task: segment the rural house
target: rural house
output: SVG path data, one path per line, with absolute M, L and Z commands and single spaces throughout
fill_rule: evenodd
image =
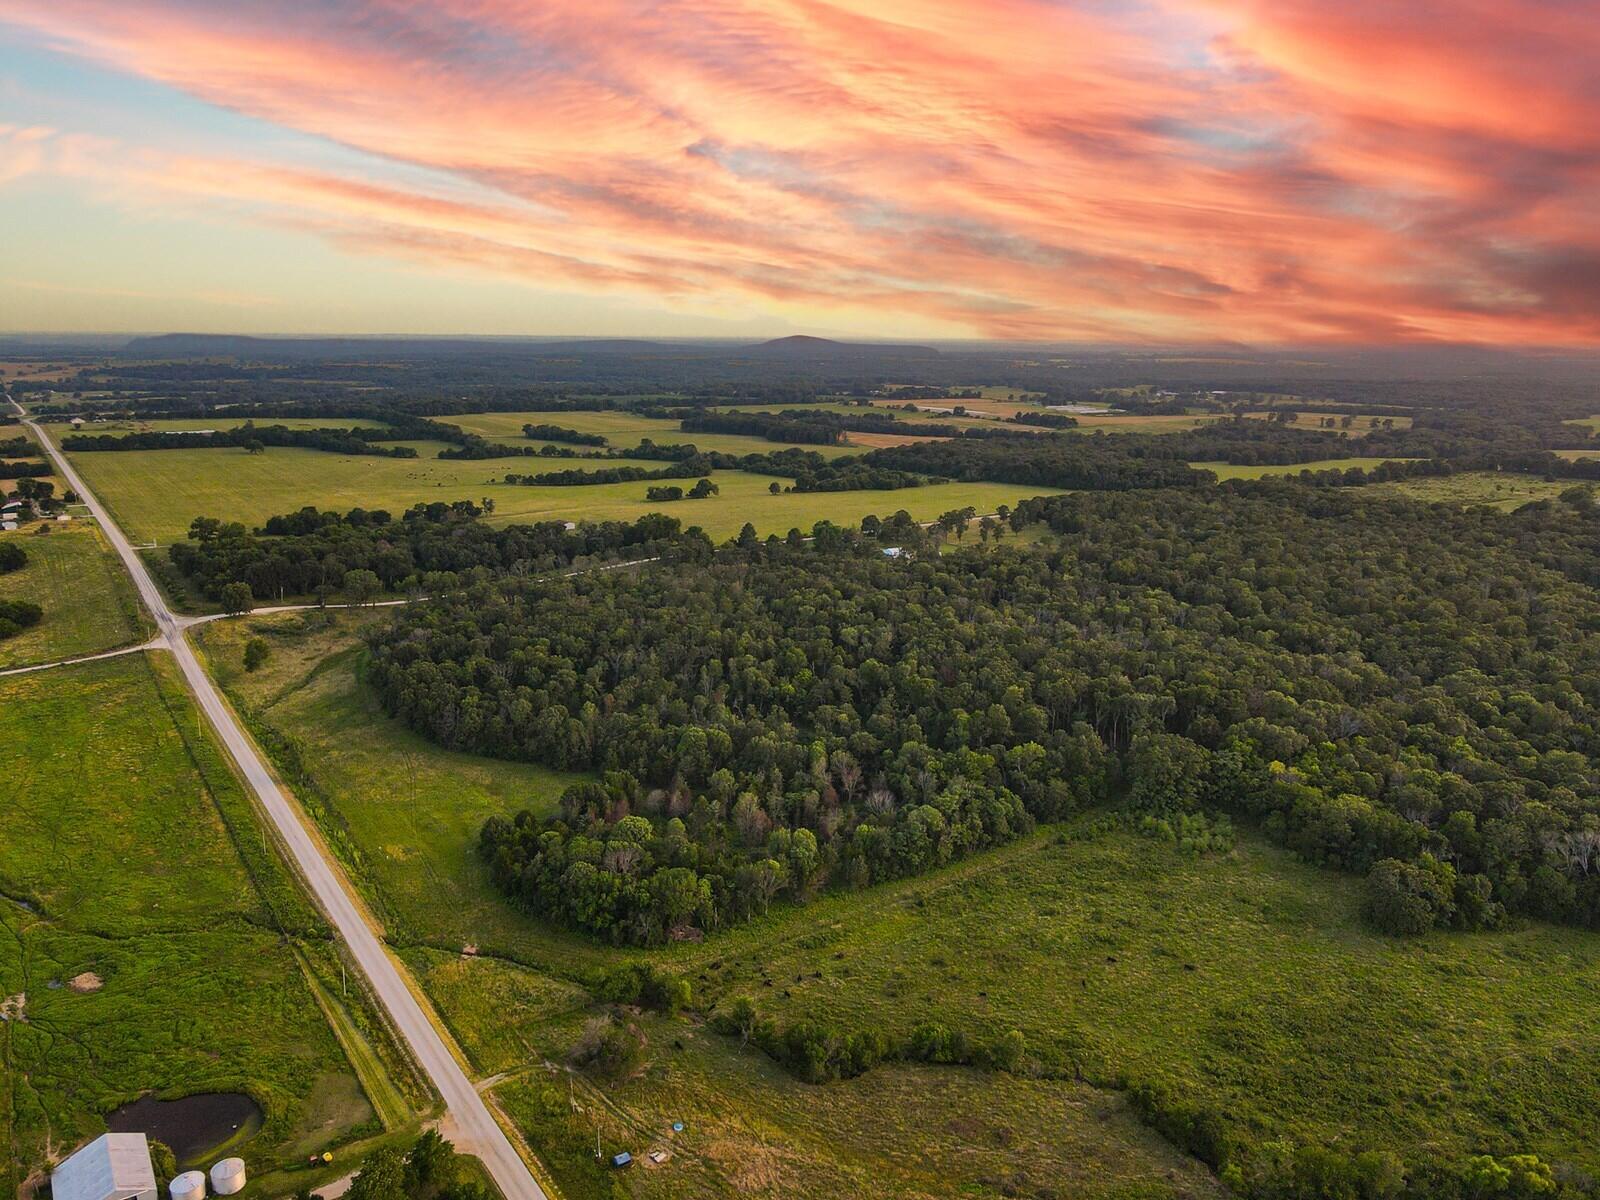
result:
M 157 1200 L 158 1192 L 146 1136 L 142 1133 L 107 1133 L 94 1140 L 63 1161 L 51 1175 L 51 1189 L 54 1200 Z

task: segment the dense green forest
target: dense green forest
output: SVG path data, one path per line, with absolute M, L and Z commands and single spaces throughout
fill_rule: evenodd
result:
M 351 572 L 371 572 L 382 589 L 438 592 L 453 589 L 463 575 L 472 571 L 521 574 L 567 566 L 577 560 L 624 553 L 634 558 L 693 551 L 697 539 L 684 538 L 679 520 L 653 513 L 633 522 L 586 523 L 572 528 L 560 521 L 492 528 L 477 519 L 483 510 L 469 501 L 416 505 L 395 521 L 388 512 L 356 509 L 343 514 L 310 509 L 269 519 L 259 531 L 205 517 L 193 522 L 188 540 L 170 547 L 171 562 L 206 596 L 219 601 L 230 584 L 246 583 L 255 598 L 329 594 L 341 588 Z M 710 547 L 702 538 L 697 543 L 706 553 Z
M 1255 820 L 1310 860 L 1373 876 L 1373 919 L 1393 929 L 1491 926 L 1519 913 L 1600 926 L 1600 817 L 1592 759 L 1600 745 L 1600 559 L 1588 493 L 1503 516 L 1282 484 L 1209 489 L 1087 494 L 1026 502 L 1011 520 L 1047 524 L 1056 538 L 1038 549 L 998 548 L 891 562 L 856 534 L 828 530 L 812 544 L 755 543 L 693 568 L 656 567 L 635 578 L 593 576 L 549 582 L 496 581 L 401 615 L 374 639 L 374 679 L 390 711 L 447 746 L 601 772 L 602 782 L 569 791 L 557 820 L 490 821 L 482 845 L 504 888 L 538 911 L 607 938 L 648 943 L 689 925 L 708 930 L 823 886 L 858 886 L 921 871 L 1108 797 L 1159 821 L 1223 809 Z

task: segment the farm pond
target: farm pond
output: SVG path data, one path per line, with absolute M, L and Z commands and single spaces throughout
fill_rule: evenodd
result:
M 187 1165 L 228 1143 L 249 1138 L 262 1126 L 264 1116 L 257 1102 L 247 1094 L 235 1092 L 197 1094 L 174 1100 L 161 1100 L 149 1094 L 117 1108 L 105 1116 L 108 1130 L 114 1132 L 141 1132 L 171 1148 L 180 1165 Z

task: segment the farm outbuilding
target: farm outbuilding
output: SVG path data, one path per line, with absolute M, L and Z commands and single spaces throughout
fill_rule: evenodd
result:
M 106 1133 L 80 1149 L 60 1164 L 51 1175 L 51 1189 L 54 1200 L 157 1200 L 158 1192 L 147 1140 L 143 1133 Z

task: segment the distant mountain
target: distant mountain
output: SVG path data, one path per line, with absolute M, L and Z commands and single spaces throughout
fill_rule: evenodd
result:
M 218 356 L 257 359 L 289 359 L 358 357 L 362 359 L 435 357 L 441 355 L 468 354 L 546 356 L 609 354 L 629 355 L 679 352 L 663 343 L 636 339 L 583 339 L 560 341 L 543 341 L 521 338 L 387 338 L 383 337 L 307 338 L 275 338 L 214 334 L 179 333 L 136 338 L 129 342 L 124 353 L 134 357 L 177 357 Z
M 864 358 L 923 358 L 938 357 L 941 352 L 928 346 L 872 343 L 850 343 L 806 335 L 794 335 L 763 342 L 749 348 L 748 352 L 765 357 L 787 357 L 817 359 Z

